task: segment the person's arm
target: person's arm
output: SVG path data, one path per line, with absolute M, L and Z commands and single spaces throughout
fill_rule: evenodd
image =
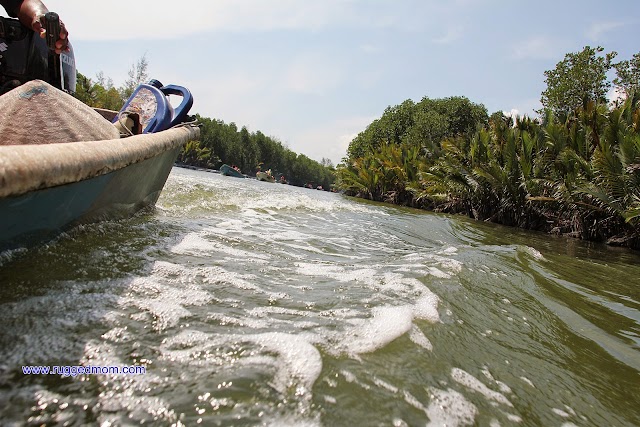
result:
M 23 25 L 32 30 L 44 38 L 46 32 L 43 25 L 44 20 L 44 16 L 48 11 L 47 7 L 39 0 L 0 0 L 1 3 L 5 8 L 10 16 L 18 18 Z M 56 45 L 56 53 L 60 53 L 68 50 L 68 43 L 67 39 L 68 33 L 65 26 L 61 20 L 60 31 Z

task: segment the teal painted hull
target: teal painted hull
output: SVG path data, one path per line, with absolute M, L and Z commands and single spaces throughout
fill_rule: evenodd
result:
M 221 174 L 227 176 L 229 176 L 239 178 L 245 178 L 245 177 L 242 173 L 226 164 L 223 164 L 220 169 Z
M 175 132 L 168 135 L 153 153 L 144 158 L 102 174 L 97 174 L 75 181 L 7 196 L 0 197 L 0 251 L 25 247 L 29 247 L 52 238 L 64 231 L 81 224 L 126 217 L 147 206 L 155 204 L 184 142 L 198 137 L 198 130 L 185 132 Z M 127 138 L 132 145 L 136 143 L 135 137 Z M 0 182 L 8 181 L 7 176 L 0 176 Z M 0 149 L 0 163 L 8 158 L 2 158 L 3 153 Z M 146 137 L 154 143 L 153 137 Z
M 180 149 L 175 149 L 158 156 L 105 175 L 66 185 L 31 192 L 27 194 L 0 200 L 0 250 L 32 245 L 52 238 L 61 232 L 80 224 L 127 217 L 146 206 L 154 204 L 157 200 Z

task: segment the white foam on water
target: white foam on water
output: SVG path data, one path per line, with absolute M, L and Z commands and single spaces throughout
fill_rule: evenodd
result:
M 159 421 L 170 422 L 177 420 L 177 415 L 170 407 L 170 403 L 164 399 L 156 396 L 149 396 L 148 391 L 161 386 L 165 383 L 165 379 L 159 376 L 152 370 L 148 369 L 144 375 L 133 375 L 111 374 L 91 375 L 101 381 L 102 390 L 98 396 L 97 410 L 105 420 L 111 416 L 107 413 L 119 412 L 128 414 L 130 420 L 148 420 L 150 416 Z M 114 344 L 104 341 L 90 340 L 85 346 L 85 352 L 79 363 L 85 367 L 94 366 L 128 366 L 131 364 L 117 357 L 118 351 Z M 122 422 L 113 419 L 116 424 Z
M 520 416 L 513 414 L 506 414 L 508 420 L 515 423 L 521 423 L 523 420 Z
M 228 220 L 219 222 L 216 224 L 216 228 L 210 229 L 208 230 L 213 230 L 219 233 L 225 234 L 229 231 L 242 231 L 245 226 L 246 225 L 244 221 L 236 219 L 230 219 Z
M 439 298 L 420 281 L 414 278 L 406 277 L 402 274 L 391 272 L 379 274 L 376 268 L 358 269 L 349 271 L 342 267 L 326 264 L 296 263 L 299 272 L 310 277 L 325 277 L 341 283 L 360 284 L 361 288 L 370 291 L 370 298 L 359 296 L 360 303 L 364 303 L 367 308 L 371 306 L 370 317 L 363 319 L 362 312 L 343 313 L 342 317 L 346 328 L 344 332 L 328 333 L 329 341 L 339 343 L 330 345 L 327 351 L 332 354 L 337 355 L 345 353 L 353 357 L 378 350 L 411 330 L 414 320 L 424 320 L 435 323 L 441 321 L 438 311 Z M 412 336 L 418 345 L 431 350 L 433 346 L 421 332 L 415 332 Z M 398 302 L 407 302 L 399 305 Z M 353 316 L 347 319 L 347 315 Z
M 392 421 L 392 423 L 393 427 L 408 427 L 408 424 L 403 420 L 399 418 L 394 418 Z
M 410 330 L 412 326 L 413 315 L 411 307 L 407 306 L 399 307 L 375 307 L 372 311 L 372 318 L 365 321 L 358 327 L 346 334 L 344 346 L 346 353 L 352 356 L 363 353 L 369 353 L 381 348 L 404 334 Z
M 155 318 L 154 329 L 159 330 L 164 330 L 171 327 L 177 326 L 181 319 L 191 316 L 191 312 L 185 306 L 200 306 L 210 303 L 215 297 L 195 286 L 171 286 L 160 283 L 157 277 L 135 277 L 129 284 L 128 296 L 123 297 L 121 301 L 137 307 L 150 313 Z
M 265 294 L 269 293 L 253 283 L 256 281 L 256 276 L 252 274 L 244 274 L 228 271 L 218 266 L 210 267 L 187 267 L 162 261 L 156 261 L 150 271 L 153 276 L 158 276 L 172 284 L 192 284 L 197 288 L 199 282 L 207 284 L 228 285 L 241 290 L 249 290 L 259 294 Z
M 564 418 L 568 418 L 572 416 L 569 413 L 557 408 L 552 408 L 551 411 L 557 415 Z
M 450 389 L 445 391 L 435 388 L 430 388 L 431 400 L 429 405 L 425 412 L 429 418 L 428 426 L 438 427 L 442 426 L 453 427 L 473 425 L 478 414 L 478 410 L 475 405 L 466 400 L 464 396 L 456 391 Z
M 309 401 L 312 396 L 312 387 L 322 371 L 322 359 L 320 353 L 316 348 L 305 336 L 300 334 L 296 335 L 277 332 L 241 335 L 233 334 L 210 334 L 193 330 L 185 330 L 165 340 L 161 348 L 163 358 L 174 362 L 206 367 L 213 369 L 217 366 L 230 366 L 230 363 L 240 366 L 257 365 L 268 371 L 272 367 L 275 371 L 271 385 L 282 394 L 286 394 L 291 387 L 295 387 L 295 394 L 298 399 Z M 243 343 L 250 344 L 254 349 L 248 352 L 242 352 L 235 354 L 233 362 L 225 356 L 216 360 L 202 360 L 202 354 L 209 353 L 210 349 L 225 346 L 237 346 Z
M 289 249 L 296 249 L 303 252 L 309 252 L 317 254 L 324 254 L 323 250 L 314 246 L 310 244 L 301 245 L 295 244 L 289 244 L 287 245 Z
M 473 391 L 480 393 L 488 399 L 510 407 L 514 405 L 502 394 L 492 390 L 475 377 L 463 370 L 458 368 L 453 368 L 451 372 L 451 376 L 453 380 Z
M 242 218 L 245 219 L 256 225 L 259 222 L 275 222 L 276 220 L 274 216 L 277 213 L 272 210 L 266 208 L 262 208 L 248 207 L 244 206 L 241 211 Z
M 496 385 L 497 383 L 499 390 L 500 388 L 500 392 L 510 394 L 512 393 L 512 389 L 506 384 L 500 381 L 496 381 Z
M 27 252 L 27 248 L 18 248 L 16 249 L 11 249 L 0 252 L 0 267 L 1 267 L 5 264 L 10 262 L 16 257 L 22 254 Z
M 307 317 L 311 315 L 311 313 L 307 311 L 299 310 L 289 309 L 282 307 L 263 306 L 265 307 L 257 307 L 252 309 L 248 312 L 249 316 L 263 318 L 271 316 L 273 314 L 279 314 L 292 316 L 299 317 Z
M 214 321 L 218 323 L 222 326 L 233 326 L 244 327 L 254 329 L 262 329 L 267 327 L 274 322 L 271 319 L 271 323 L 261 319 L 258 320 L 246 317 L 240 318 L 230 316 L 219 313 L 211 313 L 207 315 L 206 322 Z
M 35 365 L 47 365 L 55 361 L 73 365 L 82 352 L 82 341 L 77 339 L 77 328 L 86 325 L 96 325 L 105 318 L 105 311 L 118 301 L 115 296 L 101 292 L 105 288 L 112 287 L 119 290 L 117 282 L 105 281 L 88 285 L 69 283 L 60 283 L 65 290 L 61 292 L 53 291 L 41 296 L 25 298 L 15 302 L 3 304 L 0 313 L 0 322 L 3 326 L 4 342 L 11 342 L 10 346 L 0 347 L 0 382 L 4 381 L 4 375 L 9 373 L 8 369 L 17 369 L 27 361 Z
M 177 254 L 202 255 L 207 254 L 215 251 L 215 244 L 212 242 L 195 233 L 189 233 L 183 237 L 181 241 L 173 246 L 170 251 Z
M 262 240 L 272 242 L 298 242 L 303 243 L 312 240 L 313 236 L 296 230 L 291 229 L 289 230 L 276 230 L 272 233 L 261 233 L 257 236 Z
M 378 271 L 373 268 L 362 268 L 348 271 L 343 267 L 329 264 L 311 263 L 306 263 L 298 262 L 296 265 L 298 274 L 314 277 L 325 277 L 340 282 L 359 282 L 367 284 L 375 284 L 378 276 Z
M 453 258 L 448 257 L 444 257 L 436 254 L 427 254 L 423 255 L 425 262 L 434 262 L 442 268 L 453 273 L 460 273 L 463 267 L 463 263 Z
M 433 346 L 430 341 L 418 327 L 414 325 L 411 330 L 409 336 L 412 342 L 429 351 L 433 351 Z
M 335 404 L 337 403 L 337 399 L 335 397 L 327 395 L 324 395 L 323 397 L 324 401 L 331 404 Z
M 441 249 L 443 250 L 438 251 L 438 254 L 443 255 L 452 255 L 457 253 L 459 249 L 453 246 L 448 246 L 448 247 Z
M 234 248 L 226 244 L 205 239 L 202 235 L 195 233 L 189 233 L 183 237 L 181 241 L 170 248 L 171 252 L 182 255 L 203 256 L 210 256 L 213 254 L 223 254 L 231 256 L 235 259 L 243 259 L 244 262 L 249 262 L 266 265 L 270 259 L 268 255 L 255 252 L 250 252 Z
M 161 357 L 174 362 L 184 363 L 186 365 L 196 362 L 193 355 L 206 349 L 215 346 L 222 346 L 225 342 L 224 337 L 219 337 L 200 331 L 189 329 L 181 331 L 174 335 L 165 339 L 162 344 L 161 349 Z
M 502 393 L 512 393 L 512 391 L 510 387 L 506 384 L 500 381 L 496 380 L 490 372 L 487 367 L 484 367 L 481 372 L 491 381 L 495 383 L 498 387 Z
M 365 390 L 370 390 L 371 388 L 369 385 L 362 382 L 358 380 L 356 376 L 352 373 L 346 370 L 341 370 L 340 373 L 344 376 L 346 381 L 350 383 L 356 384 Z
M 404 390 L 403 394 L 405 402 L 417 409 L 427 414 L 428 412 L 427 408 L 414 396 L 409 392 Z
M 319 376 L 322 370 L 322 359 L 319 351 L 302 336 L 274 332 L 272 333 L 259 334 L 251 336 L 243 336 L 244 339 L 249 338 L 254 342 L 261 345 L 266 349 L 279 355 L 280 368 L 275 379 L 277 387 L 283 392 L 292 385 L 292 379 L 296 379 L 300 384 L 296 390 L 296 395 L 310 400 L 313 385 Z
M 517 249 L 521 249 L 526 253 L 531 256 L 536 260 L 543 260 L 545 259 L 543 255 L 537 250 L 534 248 L 527 246 L 521 246 Z
M 534 388 L 535 388 L 535 386 L 531 380 L 525 377 L 520 377 L 521 381 L 522 380 L 530 386 Z
M 272 417 L 269 419 L 264 420 L 264 425 L 267 427 L 321 427 L 322 425 L 319 419 L 306 419 L 300 418 L 294 415 L 286 415 L 288 416 L 276 417 Z
M 293 329 L 297 330 L 312 329 L 318 326 L 317 322 L 313 320 L 305 321 L 299 319 L 304 317 L 307 318 L 311 317 L 311 313 L 307 311 L 295 310 L 274 306 L 259 307 L 249 310 L 247 313 L 249 317 L 242 321 L 245 326 L 249 326 L 255 329 L 263 329 L 267 327 L 273 327 L 277 325 L 289 325 Z M 273 315 L 279 315 L 291 317 L 290 319 L 279 319 Z M 251 319 L 260 319 L 252 322 Z
M 394 386 L 391 384 L 381 379 L 374 376 L 373 379 L 374 384 L 389 391 L 394 394 L 398 392 L 399 391 L 398 387 Z
M 495 379 L 486 366 L 481 371 L 485 376 L 486 377 L 491 381 L 495 381 Z
M 443 271 L 435 267 L 429 267 L 427 273 L 435 277 L 444 279 L 448 279 L 452 277 L 451 274 L 443 272 Z
M 424 287 L 423 296 L 418 299 L 413 309 L 414 317 L 420 319 L 429 321 L 433 323 L 439 323 L 441 320 L 438 311 L 439 297 L 426 288 Z

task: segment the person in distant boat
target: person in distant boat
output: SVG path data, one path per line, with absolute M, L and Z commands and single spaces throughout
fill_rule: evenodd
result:
M 0 2 L 7 12 L 9 16 L 16 18 L 17 17 L 23 25 L 37 33 L 43 38 L 45 37 L 44 16 L 48 11 L 47 7 L 39 0 L 0 0 Z M 56 45 L 56 53 L 66 52 L 69 51 L 68 42 L 68 32 L 62 21 L 60 21 L 60 33 Z

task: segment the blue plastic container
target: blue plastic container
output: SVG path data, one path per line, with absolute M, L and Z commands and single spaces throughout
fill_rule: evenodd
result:
M 164 86 L 158 80 L 152 79 L 146 84 L 139 84 L 122 108 L 120 112 L 133 112 L 139 114 L 143 133 L 153 133 L 168 129 L 184 121 L 193 103 L 193 98 L 189 90 L 181 86 L 173 85 Z M 178 107 L 174 109 L 169 100 L 169 95 L 175 95 L 182 96 L 182 100 Z M 119 119 L 116 117 L 114 123 Z

